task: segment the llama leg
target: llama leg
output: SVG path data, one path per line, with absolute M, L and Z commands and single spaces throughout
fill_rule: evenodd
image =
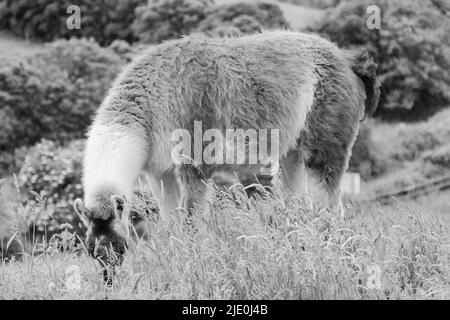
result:
M 169 212 L 172 212 L 182 205 L 181 201 L 182 199 L 182 188 L 180 179 L 179 174 L 176 170 L 169 170 L 163 173 L 149 173 L 149 180 L 150 188 L 154 196 L 157 200 L 160 206 L 161 217 L 165 218 Z
M 332 133 L 324 131 L 321 136 L 312 143 L 307 144 L 308 155 L 305 161 L 308 185 L 308 191 L 313 201 L 320 206 L 326 206 L 339 212 L 342 217 L 344 214 L 341 198 L 341 194 L 340 185 L 342 177 L 348 166 L 348 162 L 358 126 L 356 124 L 356 129 L 348 136 L 337 137 Z
M 180 175 L 183 187 L 184 187 L 184 206 L 190 216 L 197 205 L 204 208 L 206 195 L 208 188 L 207 184 L 199 169 L 188 167 L 183 167 L 180 171 Z
M 359 113 L 351 109 L 355 104 L 343 101 L 342 106 L 348 105 L 348 108 L 341 107 L 334 104 L 325 104 L 320 107 L 315 108 L 309 116 L 308 123 L 308 129 L 303 132 L 300 140 L 305 154 L 305 162 L 308 179 L 308 190 L 312 198 L 315 203 L 334 209 L 343 215 L 340 185 L 342 177 L 348 167 L 348 163 L 353 145 L 359 128 Z
M 308 190 L 306 169 L 304 160 L 299 150 L 292 150 L 281 160 L 282 174 L 281 178 L 282 180 L 283 186 L 287 188 L 292 194 L 298 197 L 301 197 L 307 194 Z
M 331 139 L 329 135 L 331 133 L 324 131 L 321 136 L 312 143 L 307 144 L 308 155 L 305 160 L 305 166 L 308 184 L 308 193 L 315 204 L 321 207 L 327 207 L 337 211 L 343 217 L 343 210 L 342 206 L 340 185 L 342 177 L 348 165 L 351 147 L 353 144 L 352 138 L 348 141 L 348 137 L 339 139 Z

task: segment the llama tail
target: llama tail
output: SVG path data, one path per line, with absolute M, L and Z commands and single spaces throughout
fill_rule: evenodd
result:
M 352 68 L 353 72 L 361 79 L 364 85 L 366 95 L 365 106 L 365 117 L 369 117 L 373 115 L 373 114 L 377 108 L 380 96 L 380 83 L 377 78 L 376 75 L 377 64 L 374 62 L 373 58 L 367 49 L 360 49 L 353 55 Z

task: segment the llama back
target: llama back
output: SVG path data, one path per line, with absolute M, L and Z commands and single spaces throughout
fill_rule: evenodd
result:
M 196 36 L 166 42 L 158 46 L 147 49 L 128 66 L 117 80 L 99 111 L 98 120 L 103 123 L 118 123 L 132 127 L 136 127 L 145 132 L 152 152 L 160 156 L 169 152 L 163 147 L 170 146 L 171 131 L 182 128 L 193 132 L 193 121 L 203 121 L 204 129 L 215 128 L 223 131 L 227 128 L 255 129 L 266 128 L 278 128 L 280 132 L 280 143 L 286 150 L 295 143 L 295 138 L 304 127 L 306 116 L 313 104 L 314 92 L 317 81 L 317 65 L 323 62 L 315 54 L 324 47 L 333 45 L 317 37 L 291 32 L 282 31 L 244 37 L 219 39 Z
M 118 177 L 131 170 L 127 167 L 150 167 L 161 172 L 169 169 L 174 165 L 170 156 L 172 146 L 171 135 L 175 129 L 186 129 L 193 135 L 195 121 L 201 121 L 204 129 L 214 128 L 224 132 L 227 128 L 254 129 L 278 129 L 280 133 L 280 157 L 298 144 L 298 137 L 307 130 L 307 119 L 320 91 L 316 89 L 325 81 L 331 67 L 336 85 L 352 87 L 356 77 L 349 67 L 346 55 L 334 45 L 319 37 L 292 32 L 279 31 L 244 37 L 219 39 L 195 36 L 167 42 L 143 51 L 118 77 L 99 110 L 88 141 L 88 151 L 85 162 L 85 183 L 92 191 L 103 180 L 107 183 L 125 185 L 124 190 L 130 190 L 131 179 L 136 179 L 138 172 L 133 172 L 121 183 Z M 129 163 L 119 168 L 112 159 L 122 159 L 120 163 Z M 104 172 L 95 170 L 99 165 L 105 168 Z M 114 170 L 117 174 L 107 174 L 108 170 Z

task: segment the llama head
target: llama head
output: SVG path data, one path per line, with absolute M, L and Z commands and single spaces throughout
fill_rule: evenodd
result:
M 94 258 L 100 261 L 106 267 L 113 267 L 121 264 L 127 245 L 129 237 L 129 216 L 128 211 L 125 207 L 125 201 L 122 197 L 105 192 L 101 192 L 94 197 L 92 202 L 86 206 L 81 199 L 77 199 L 74 203 L 74 208 L 80 219 L 87 229 L 85 242 L 88 253 Z

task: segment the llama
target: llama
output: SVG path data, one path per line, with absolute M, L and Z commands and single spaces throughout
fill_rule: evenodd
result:
M 88 227 L 87 247 L 92 249 L 95 238 L 103 245 L 111 245 L 120 253 L 124 252 L 126 231 L 127 218 L 123 213 L 124 203 L 132 197 L 134 184 L 142 172 L 148 174 L 152 191 L 161 205 L 161 212 L 168 212 L 181 205 L 189 212 L 194 206 L 203 204 L 208 186 L 205 181 L 212 179 L 217 172 L 231 172 L 238 176 L 257 176 L 264 164 L 249 165 L 217 164 L 176 164 L 170 154 L 174 145 L 171 134 L 180 128 L 194 134 L 194 121 L 201 121 L 204 129 L 214 128 L 222 132 L 229 128 L 256 129 L 277 129 L 279 133 L 278 159 L 269 159 L 280 164 L 282 184 L 294 195 L 309 193 L 315 202 L 341 211 L 340 180 L 347 167 L 351 149 L 356 138 L 360 122 L 375 111 L 379 97 L 379 85 L 375 72 L 376 66 L 366 51 L 346 51 L 318 36 L 288 31 L 273 31 L 260 34 L 238 37 L 216 38 L 194 35 L 166 42 L 145 50 L 128 65 L 116 80 L 99 109 L 88 135 L 83 174 L 84 201 L 77 200 L 74 207 Z

